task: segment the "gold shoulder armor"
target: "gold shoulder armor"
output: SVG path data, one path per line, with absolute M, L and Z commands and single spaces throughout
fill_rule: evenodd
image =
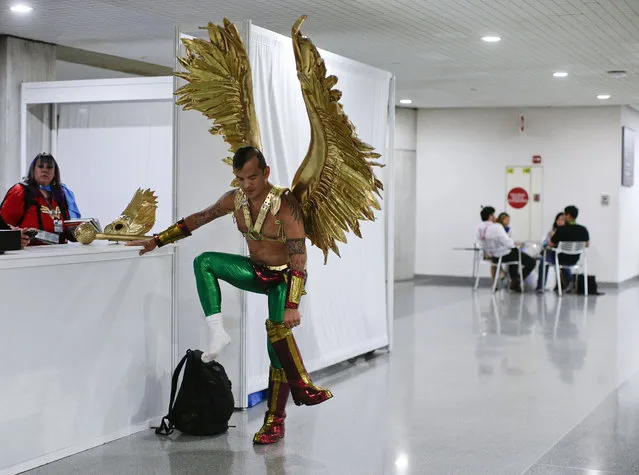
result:
M 244 201 L 244 194 L 242 190 L 238 188 L 235 192 L 235 199 L 234 203 L 235 209 L 236 211 L 240 209 Z
M 271 192 L 273 196 L 271 202 L 271 206 L 270 210 L 272 215 L 276 215 L 279 211 L 281 207 L 281 196 L 289 189 L 285 187 L 273 186 Z

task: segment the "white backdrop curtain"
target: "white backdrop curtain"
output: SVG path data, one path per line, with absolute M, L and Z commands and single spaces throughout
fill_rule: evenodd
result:
M 72 189 L 83 217 L 98 218 L 103 226 L 119 216 L 129 202 L 137 188 L 150 188 L 157 193 L 159 205 L 156 215 L 156 229 L 163 229 L 171 223 L 173 206 L 172 105 L 170 101 L 74 104 L 62 104 L 58 106 L 59 119 L 55 157 L 60 165 L 62 181 Z
M 308 370 L 313 371 L 387 345 L 389 340 L 387 329 L 385 207 L 382 201 L 383 211 L 376 213 L 377 221 L 362 224 L 363 241 L 350 233 L 347 245 L 340 244 L 341 259 L 331 254 L 327 265 L 323 266 L 323 255 L 318 249 L 309 247 L 307 295 L 301 303 L 302 325 L 294 331 Z M 251 25 L 248 48 L 252 69 L 257 114 L 260 124 L 263 150 L 272 171 L 271 182 L 289 187 L 307 151 L 310 138 L 310 128 L 297 76 L 291 38 Z M 343 92 L 342 103 L 345 111 L 356 126 L 359 137 L 383 154 L 386 149 L 389 93 L 391 74 L 334 54 L 321 50 L 328 72 L 340 78 L 336 88 Z M 267 316 L 266 296 L 246 294 L 247 362 L 248 394 L 266 387 L 269 361 L 265 346 L 264 322 Z M 385 169 L 376 169 L 377 174 L 385 183 Z

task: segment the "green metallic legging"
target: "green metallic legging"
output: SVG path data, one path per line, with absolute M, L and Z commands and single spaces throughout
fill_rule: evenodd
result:
M 245 256 L 214 252 L 206 252 L 196 257 L 194 261 L 194 269 L 198 293 L 202 307 L 206 316 L 214 315 L 221 312 L 221 305 L 222 299 L 219 280 L 225 281 L 237 288 L 246 291 L 268 295 L 269 320 L 275 323 L 282 323 L 285 309 L 287 287 L 285 282 L 270 285 L 265 289 L 262 283 L 260 283 L 250 260 Z M 282 367 L 271 344 L 267 340 L 268 352 L 272 366 L 276 368 Z

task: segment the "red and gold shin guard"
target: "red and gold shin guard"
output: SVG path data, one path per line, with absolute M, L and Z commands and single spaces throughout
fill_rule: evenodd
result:
M 285 372 L 288 383 L 290 387 L 291 394 L 296 405 L 305 405 L 309 406 L 319 404 L 333 397 L 330 390 L 318 387 L 313 384 L 305 368 L 298 348 L 291 330 L 285 327 L 284 324 L 276 324 L 267 319 L 266 326 L 269 340 Z
M 253 441 L 256 444 L 271 444 L 276 442 L 283 438 L 285 433 L 284 421 L 286 416 L 285 412 L 285 408 L 289 392 L 289 387 L 284 370 L 275 368 L 271 366 L 269 376 L 268 399 L 268 409 L 265 415 L 264 424 L 255 435 Z

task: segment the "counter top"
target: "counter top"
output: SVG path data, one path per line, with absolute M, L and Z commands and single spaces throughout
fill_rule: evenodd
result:
M 89 245 L 83 245 L 79 243 L 71 243 L 59 245 L 31 246 L 19 251 L 8 251 L 0 255 L 0 269 L 42 266 L 47 265 L 73 264 L 77 263 L 140 258 L 147 258 L 172 255 L 175 249 L 175 245 L 169 245 L 139 257 L 140 247 L 129 247 L 121 243 L 115 243 L 104 241 L 95 241 Z

